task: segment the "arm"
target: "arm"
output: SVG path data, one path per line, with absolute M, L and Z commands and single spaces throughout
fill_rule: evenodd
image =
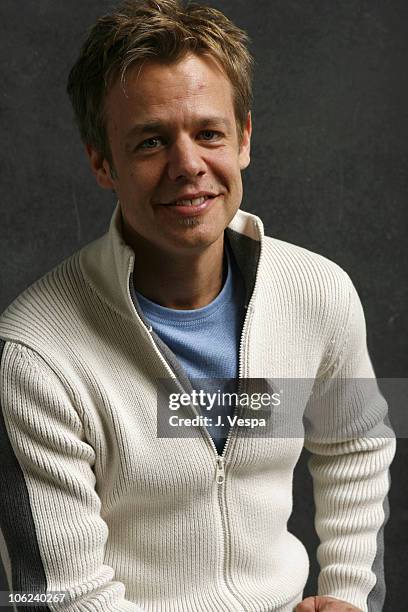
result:
M 107 525 L 100 516 L 101 502 L 95 490 L 95 477 L 92 467 L 95 460 L 95 451 L 86 441 L 81 420 L 72 401 L 72 395 L 38 355 L 24 346 L 0 341 L 1 368 L 0 373 L 0 453 L 1 457 L 0 474 L 2 494 L 0 500 L 0 525 L 3 544 L 2 558 L 7 569 L 10 590 L 27 592 L 68 591 L 69 597 L 68 605 L 34 608 L 35 610 L 62 609 L 68 612 L 141 612 L 141 608 L 125 598 L 125 585 L 114 580 L 114 570 L 104 563 L 104 548 L 108 535 Z
M 395 436 L 386 423 L 387 406 L 377 387 L 373 370 L 367 350 L 364 315 L 356 290 L 347 277 L 351 289 L 347 321 L 340 345 L 334 351 L 329 367 L 317 380 L 305 414 L 307 421 L 305 447 L 313 454 L 308 464 L 313 480 L 316 510 L 315 523 L 320 542 L 318 558 L 321 569 L 318 584 L 318 594 L 344 600 L 366 612 L 378 612 L 382 609 L 385 593 L 383 569 L 383 529 L 388 516 L 387 494 L 389 487 L 389 467 L 395 452 Z

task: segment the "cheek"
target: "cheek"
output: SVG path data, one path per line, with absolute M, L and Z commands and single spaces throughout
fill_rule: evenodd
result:
M 237 178 L 240 174 L 239 159 L 237 151 L 229 149 L 221 150 L 218 155 L 214 159 L 214 165 L 213 167 L 217 170 L 219 174 L 232 181 L 236 182 Z
M 146 195 L 154 191 L 159 181 L 160 175 L 151 167 L 129 167 L 124 177 L 123 183 L 127 193 L 131 198 L 132 196 L 136 199 L 146 194 Z
M 228 183 L 228 187 L 230 192 L 236 193 L 240 193 L 242 190 L 242 185 L 241 172 L 239 166 L 235 160 L 232 164 L 230 159 L 230 163 L 225 165 L 223 169 L 225 177 Z

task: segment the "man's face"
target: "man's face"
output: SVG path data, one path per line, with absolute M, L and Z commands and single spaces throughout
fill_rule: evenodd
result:
M 251 125 L 249 115 L 242 140 L 239 144 L 230 82 L 212 58 L 188 55 L 176 63 L 147 62 L 141 68 L 135 67 L 128 71 L 124 89 L 118 80 L 107 94 L 106 103 L 107 130 L 115 173 L 112 177 L 106 160 L 97 160 L 97 153 L 88 148 L 92 166 L 98 181 L 103 187 L 115 190 L 119 199 L 126 233 L 133 244 L 146 243 L 164 252 L 183 252 L 203 249 L 223 238 L 223 232 L 239 208 L 242 198 L 241 170 L 249 164 L 249 152 Z

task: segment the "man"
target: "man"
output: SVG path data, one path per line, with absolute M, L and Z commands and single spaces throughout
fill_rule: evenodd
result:
M 0 320 L 3 487 L 1 506 L 2 555 L 12 592 L 66 592 L 66 600 L 55 609 L 98 611 L 284 612 L 380 610 L 382 605 L 381 545 L 389 467 L 395 448 L 392 432 L 384 425 L 385 409 L 381 396 L 345 383 L 353 379 L 374 379 L 366 347 L 364 317 L 356 291 L 346 274 L 332 262 L 305 250 L 264 236 L 260 219 L 238 209 L 242 199 L 241 171 L 249 165 L 251 130 L 250 59 L 245 34 L 214 9 L 182 5 L 176 0 L 133 0 L 96 22 L 70 75 L 68 88 L 92 170 L 100 186 L 116 192 L 118 203 L 108 233 L 67 260 L 26 291 L 6 311 Z M 185 393 L 194 390 L 190 381 L 199 378 L 314 380 L 306 398 L 297 394 L 289 417 L 309 423 L 305 438 L 285 435 L 253 436 L 236 424 L 221 433 L 211 425 L 197 425 L 191 435 L 158 436 L 157 391 L 163 378 Z M 314 480 L 317 530 L 321 539 L 319 596 L 302 600 L 309 565 L 303 545 L 285 529 L 291 510 L 292 472 L 304 444 L 313 454 L 310 467 Z

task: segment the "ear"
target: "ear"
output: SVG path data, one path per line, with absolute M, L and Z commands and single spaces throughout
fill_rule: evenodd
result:
M 87 143 L 85 146 L 86 152 L 92 171 L 99 186 L 105 189 L 111 190 L 115 190 L 115 183 L 112 177 L 110 166 L 105 157 L 98 151 Z
M 249 166 L 250 160 L 250 144 L 252 131 L 252 127 L 251 112 L 248 112 L 246 122 L 244 127 L 240 149 L 239 156 L 239 163 L 241 171 L 242 170 Z

